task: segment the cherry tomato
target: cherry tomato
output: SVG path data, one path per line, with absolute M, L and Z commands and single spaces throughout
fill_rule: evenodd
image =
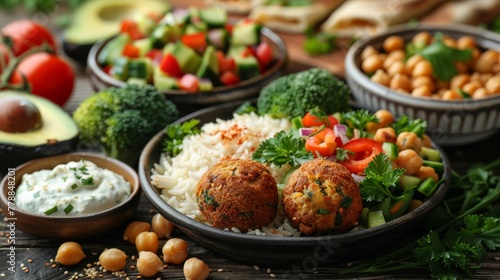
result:
M 127 43 L 124 47 L 123 51 L 122 52 L 123 55 L 130 58 L 138 58 L 139 56 L 139 48 L 138 48 L 132 44 L 131 43 Z
M 257 46 L 255 55 L 259 63 L 260 68 L 263 72 L 271 62 L 273 59 L 273 55 L 272 50 L 270 46 L 267 42 L 262 42 Z
M 199 82 L 198 77 L 192 74 L 186 74 L 182 76 L 179 81 L 179 88 L 188 92 L 194 93 L 192 92 L 197 92 L 199 88 Z
M 354 153 L 354 154 L 347 153 L 348 158 L 341 163 L 352 173 L 358 174 L 364 172 L 364 170 L 376 155 L 377 155 L 383 151 L 381 144 L 372 139 L 366 138 L 356 138 L 358 139 L 353 139 L 346 143 L 343 147 L 344 150 L 350 151 Z
M 325 157 L 333 155 L 336 149 L 337 145 L 335 138 L 336 138 L 333 130 L 329 128 L 325 128 L 318 132 L 319 133 L 314 134 L 306 139 L 306 142 L 305 146 L 306 150 L 311 151 L 316 157 L 318 153 L 322 156 Z
M 206 36 L 204 32 L 199 32 L 201 33 L 189 34 L 184 35 L 181 37 L 181 41 L 186 45 L 194 49 L 199 49 L 203 50 L 207 45 Z
M 234 72 L 236 69 L 236 65 L 234 59 L 231 57 L 226 57 L 224 53 L 221 51 L 217 51 L 216 54 L 218 60 L 219 70 L 220 73 L 223 73 L 227 71 Z
M 309 112 L 307 112 L 305 116 L 302 118 L 302 122 L 303 126 L 308 127 L 319 126 L 324 125 L 332 130 L 334 126 L 339 123 L 337 119 L 334 117 L 330 115 L 326 116 L 322 119 L 318 118 L 318 117 L 313 115 Z
M 33 47 L 42 45 L 43 43 L 47 43 L 56 53 L 57 49 L 56 41 L 54 36 L 47 28 L 42 25 L 32 21 L 28 20 L 19 20 L 10 23 L 5 26 L 1 29 L 1 33 L 3 36 L 7 36 L 11 38 L 13 43 L 12 48 L 13 52 L 15 56 L 19 56 Z
M 67 102 L 71 95 L 74 87 L 75 77 L 74 71 L 68 62 L 55 55 L 47 53 L 36 53 L 26 57 L 17 67 L 12 76 L 10 82 L 14 84 L 23 84 L 23 76 L 26 77 L 31 89 L 30 92 L 48 99 L 60 106 L 62 106 Z
M 232 85 L 237 83 L 241 80 L 239 78 L 234 72 L 230 71 L 226 71 L 221 75 L 220 79 L 223 84 L 228 85 Z
M 169 76 L 176 77 L 180 78 L 183 74 L 182 70 L 177 60 L 172 54 L 168 53 L 162 58 L 162 59 L 159 65 L 160 69 L 169 75 Z

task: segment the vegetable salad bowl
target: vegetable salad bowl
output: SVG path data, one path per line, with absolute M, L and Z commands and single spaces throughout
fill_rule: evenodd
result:
M 25 232 L 33 235 L 42 237 L 66 240 L 72 240 L 88 238 L 98 236 L 107 232 L 122 224 L 134 214 L 139 204 L 140 196 L 141 195 L 138 176 L 135 170 L 124 163 L 114 159 L 97 154 L 75 152 L 36 159 L 25 163 L 15 168 L 10 169 L 1 182 L 0 204 L 7 218 L 11 217 L 16 219 L 16 227 Z M 24 174 L 30 174 L 37 171 L 46 169 L 50 170 L 60 164 L 65 164 L 71 161 L 79 161 L 82 160 L 87 160 L 92 162 L 101 168 L 107 169 L 121 176 L 131 184 L 131 190 L 130 195 L 121 203 L 102 211 L 90 214 L 66 216 L 43 214 L 38 214 L 15 206 L 14 196 L 22 180 Z
M 359 106 L 372 110 L 386 109 L 397 115 L 407 115 L 411 118 L 420 118 L 426 120 L 428 125 L 427 130 L 428 135 L 438 144 L 448 146 L 466 144 L 476 142 L 491 136 L 500 130 L 500 94 L 493 94 L 485 98 L 478 99 L 468 98 L 460 100 L 446 100 L 429 97 L 416 97 L 410 94 L 401 93 L 379 83 L 372 81 L 369 76 L 362 71 L 362 53 L 367 47 L 372 46 L 380 52 L 383 48 L 384 39 L 393 36 L 400 36 L 408 43 L 415 35 L 424 31 L 434 35 L 439 33 L 456 39 L 461 37 L 468 36 L 474 38 L 478 49 L 483 50 L 487 49 L 500 51 L 500 35 L 476 27 L 457 25 L 433 25 L 421 24 L 417 26 L 403 25 L 394 27 L 381 34 L 361 39 L 350 48 L 345 59 L 346 79 L 352 90 L 354 99 Z
M 215 228 L 209 225 L 197 221 L 187 216 L 168 204 L 160 195 L 161 191 L 151 183 L 151 176 L 155 165 L 159 162 L 163 147 L 164 132 L 162 131 L 152 138 L 143 151 L 139 163 L 139 175 L 142 188 L 144 193 L 158 212 L 176 225 L 188 236 L 205 247 L 223 255 L 250 264 L 297 265 L 305 269 L 310 269 L 309 265 L 313 264 L 342 262 L 362 258 L 405 235 L 411 228 L 423 221 L 440 202 L 443 198 L 448 188 L 448 179 L 442 181 L 434 194 L 419 207 L 400 217 L 377 227 L 335 235 L 288 237 L 253 235 Z M 221 119 L 230 119 L 234 110 L 242 103 L 238 102 L 233 102 L 206 108 L 188 115 L 174 123 L 181 123 L 193 119 L 201 120 L 199 125 Z M 450 173 L 448 160 L 441 149 L 437 148 L 443 156 L 444 170 L 444 177 L 449 178 Z

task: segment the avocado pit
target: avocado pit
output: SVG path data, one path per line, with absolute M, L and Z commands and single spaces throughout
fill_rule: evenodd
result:
M 39 108 L 30 100 L 20 96 L 9 95 L 0 98 L 0 131 L 11 133 L 22 133 L 37 130 L 43 125 L 42 118 Z

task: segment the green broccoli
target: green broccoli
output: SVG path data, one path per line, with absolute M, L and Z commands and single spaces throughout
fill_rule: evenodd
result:
M 73 114 L 73 119 L 79 128 L 81 141 L 86 144 L 100 146 L 104 154 L 123 161 L 131 165 L 135 164 L 142 149 L 155 133 L 165 128 L 165 126 L 178 118 L 179 114 L 177 107 L 161 93 L 152 86 L 148 85 L 128 85 L 122 88 L 111 88 L 95 93 L 82 102 Z
M 279 78 L 270 83 L 262 89 L 257 100 L 257 110 L 260 115 L 267 114 L 275 118 L 292 118 L 303 115 L 312 108 L 316 107 L 328 114 L 345 111 L 350 108 L 349 106 L 350 90 L 346 84 L 327 70 L 322 68 L 312 68 L 304 71 L 287 75 Z

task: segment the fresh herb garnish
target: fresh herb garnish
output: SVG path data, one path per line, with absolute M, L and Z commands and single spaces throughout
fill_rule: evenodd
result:
M 328 209 L 321 208 L 317 210 L 317 214 L 322 215 L 327 215 L 331 213 Z
M 383 153 L 380 153 L 371 161 L 365 169 L 365 177 L 363 181 L 361 181 L 359 185 L 362 199 L 368 202 L 380 202 L 387 197 L 394 199 L 401 198 L 394 195 L 392 190 L 395 188 L 396 184 L 401 176 L 406 170 L 402 168 L 393 169 L 391 160 Z
M 53 206 L 52 208 L 47 209 L 44 213 L 44 214 L 49 215 L 50 215 L 54 213 L 58 210 L 58 207 L 57 206 Z
M 336 159 L 340 162 L 342 162 L 348 159 L 349 158 L 348 155 L 354 155 L 355 153 L 349 150 L 346 150 L 341 148 L 337 148 L 336 151 Z
M 306 39 L 303 46 L 304 50 L 310 55 L 314 55 L 327 54 L 331 53 L 336 47 L 337 41 L 337 36 L 329 34 L 322 32 L 315 33 L 312 29 L 308 29 L 306 33 Z
M 403 115 L 403 116 L 393 123 L 392 126 L 394 129 L 396 133 L 396 135 L 398 135 L 402 132 L 413 132 L 418 136 L 422 138 L 426 130 L 427 126 L 427 125 L 426 121 L 417 118 L 415 119 L 410 119 L 407 115 Z
M 280 167 L 286 164 L 296 167 L 308 161 L 313 159 L 313 154 L 305 149 L 305 141 L 291 131 L 290 132 L 280 131 L 275 137 L 267 139 L 263 142 L 261 144 L 252 156 L 253 160 L 263 163 L 272 164 L 276 165 Z
M 73 206 L 70 204 L 69 204 L 63 209 L 65 210 L 63 210 L 65 214 L 66 214 L 70 213 L 73 209 Z
M 213 196 L 211 196 L 208 194 L 208 190 L 205 190 L 203 193 L 204 201 L 206 204 L 211 205 L 215 207 L 218 207 L 219 205 Z
M 253 112 L 257 113 L 257 109 L 251 102 L 247 101 L 245 102 L 243 102 L 234 112 L 234 114 L 240 115 L 249 114 Z
M 365 109 L 357 109 L 359 110 L 350 111 L 342 113 L 342 118 L 351 128 L 361 130 L 359 131 L 364 131 L 365 128 L 368 123 L 372 122 L 377 123 L 379 122 L 378 118 L 367 110 Z
M 79 186 L 75 183 L 71 185 L 71 189 L 75 189 Z
M 189 135 L 194 135 L 200 133 L 200 131 L 197 127 L 201 120 L 196 119 L 192 119 L 181 124 L 172 124 L 168 125 L 165 129 L 165 137 L 163 143 L 163 152 L 164 152 L 172 156 L 176 156 L 181 152 L 182 148 L 182 143 L 184 138 Z
M 87 178 L 83 178 L 81 179 L 82 185 L 93 185 L 94 183 L 93 177 L 89 177 Z

